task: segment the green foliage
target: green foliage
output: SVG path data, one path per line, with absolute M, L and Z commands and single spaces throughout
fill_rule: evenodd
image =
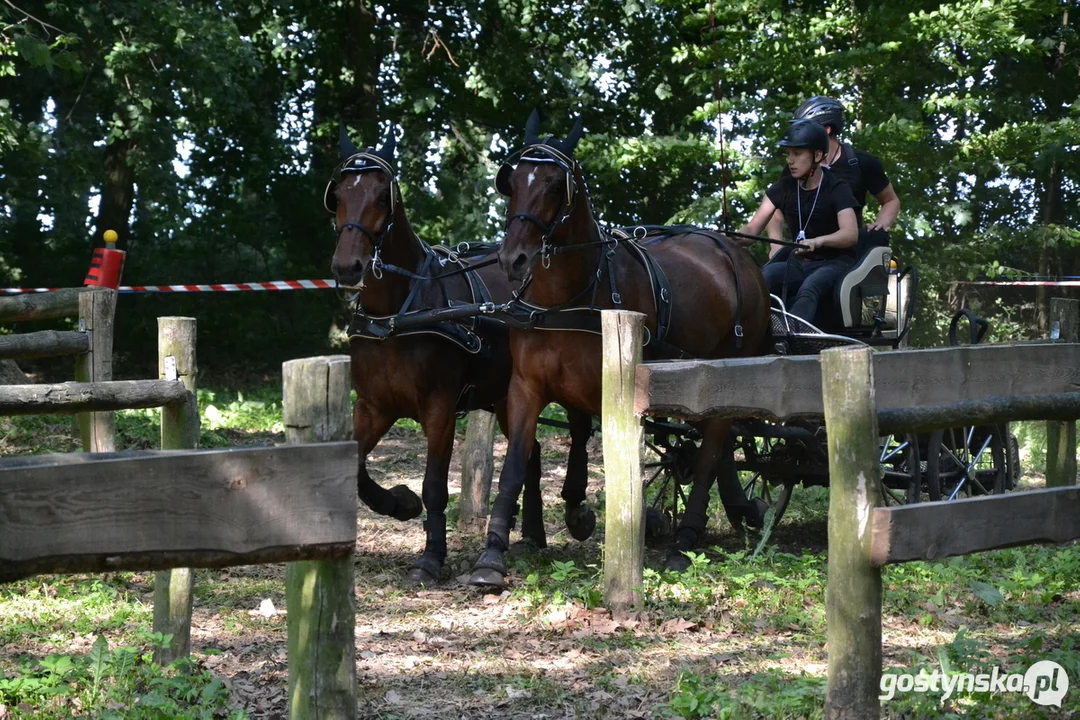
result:
M 776 718 L 824 718 L 825 679 L 805 675 L 793 677 L 781 672 L 758 673 L 738 682 L 718 676 L 700 676 L 687 672 L 680 672 L 667 708 L 675 715 L 686 718 L 715 718 L 727 720 L 746 719 L 761 717 Z
M 6 705 L 19 715 L 18 707 L 31 709 L 35 718 L 68 718 L 74 713 L 109 720 L 127 718 L 153 720 L 164 717 L 197 720 L 227 717 L 236 720 L 247 717 L 246 713 L 228 710 L 228 689 L 222 681 L 189 657 L 178 660 L 166 669 L 153 661 L 153 649 L 170 643 L 172 637 L 146 633 L 141 647 L 125 646 L 110 649 L 105 637 L 99 633 L 88 655 L 52 655 L 39 659 L 26 659 L 17 673 L 9 677 L 0 676 L 0 705 Z
M 545 574 L 538 570 L 527 572 L 524 584 L 515 591 L 515 595 L 527 601 L 532 614 L 537 614 L 550 607 L 558 607 L 570 602 L 576 602 L 587 608 L 599 607 L 602 601 L 600 570 L 595 566 L 591 566 L 588 573 L 578 568 L 573 560 L 562 561 L 554 560 L 551 564 L 549 573 Z
M 128 254 L 124 281 L 137 285 L 324 277 L 335 239 L 318 198 L 339 157 L 336 129 L 343 122 L 360 146 L 379 143 L 391 127 L 400 139 L 397 165 L 412 225 L 427 242 L 453 244 L 497 239 L 506 205 L 490 185 L 497 163 L 518 146 L 529 109 L 541 109 L 544 134 L 564 135 L 579 113 L 588 131 L 579 148 L 597 214 L 609 224 L 676 222 L 737 225 L 748 218 L 783 165 L 775 144 L 794 107 L 810 93 L 832 94 L 848 105 L 848 141 L 881 157 L 903 205 L 892 237 L 900 261 L 922 269 L 922 307 L 912 336 L 917 345 L 941 344 L 947 309 L 966 303 L 999 320 L 999 338 L 1033 335 L 1039 302 L 1030 290 L 982 292 L 949 283 L 1011 273 L 1080 274 L 1079 164 L 1074 141 L 1080 130 L 1075 22 L 1058 0 L 922 0 L 913 3 L 779 4 L 775 0 L 626 2 L 619 0 L 534 2 L 370 3 L 174 2 L 92 2 L 0 4 L 0 197 L 0 282 L 57 287 L 77 284 L 105 225 L 116 225 Z M 188 297 L 124 297 L 116 344 L 120 367 L 150 367 L 156 316 L 179 313 L 200 317 L 200 365 L 224 374 L 238 365 L 264 370 L 287 358 L 333 351 L 348 311 L 329 291 Z

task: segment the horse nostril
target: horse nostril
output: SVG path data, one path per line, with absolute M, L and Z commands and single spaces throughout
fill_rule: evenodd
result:
M 527 265 L 528 259 L 525 253 L 520 253 L 515 259 L 512 264 L 512 269 L 515 271 L 521 271 Z

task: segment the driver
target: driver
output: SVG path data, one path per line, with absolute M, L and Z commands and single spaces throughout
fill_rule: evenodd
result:
M 829 140 L 829 147 L 824 163 L 837 178 L 849 184 L 856 201 L 855 211 L 860 230 L 860 246 L 875 246 L 887 244 L 889 231 L 901 208 L 900 201 L 889 179 L 879 158 L 837 140 L 845 128 L 845 110 L 837 100 L 823 96 L 813 96 L 802 103 L 793 114 L 793 120 L 809 119 L 825 127 Z M 880 208 L 874 221 L 863 228 L 863 208 L 866 204 L 868 192 L 879 202 Z M 770 238 L 782 239 L 782 223 L 778 213 L 769 220 L 767 231 Z M 781 249 L 781 245 L 772 245 L 770 252 L 770 258 Z
M 763 272 L 771 293 L 784 297 L 785 290 L 797 292 L 789 309 L 791 313 L 813 324 L 820 301 L 855 263 L 855 247 L 859 234 L 855 211 L 856 203 L 849 185 L 837 178 L 822 165 L 829 150 L 829 136 L 823 126 L 811 120 L 794 120 L 778 145 L 786 149 L 788 173 L 770 186 L 759 208 L 749 223 L 738 231 L 742 235 L 759 236 L 769 219 L 779 210 L 798 246 L 785 261 L 775 261 L 764 265 Z M 734 241 L 745 246 L 754 241 L 743 238 Z

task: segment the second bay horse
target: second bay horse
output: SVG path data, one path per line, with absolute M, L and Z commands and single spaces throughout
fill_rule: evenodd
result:
M 671 357 L 725 358 L 768 353 L 770 300 L 767 286 L 752 256 L 720 234 L 703 230 L 672 235 L 647 247 L 604 233 L 594 219 L 583 175 L 573 153 L 583 129 L 580 118 L 566 140 L 537 139 L 538 117 L 535 111 L 526 125 L 525 148 L 517 153 L 518 165 L 505 164 L 496 179 L 497 189 L 508 198 L 506 235 L 498 254 L 500 266 L 511 281 L 524 283 L 519 306 L 545 319 L 546 329 L 511 329 L 510 338 L 513 368 L 508 395 L 508 448 L 490 521 L 486 549 L 475 565 L 470 583 L 498 587 L 506 581 L 503 554 L 507 549 L 510 520 L 524 481 L 527 461 L 533 454 L 537 414 L 551 401 L 591 416 L 600 416 L 602 351 L 597 310 L 608 307 L 644 312 L 650 337 L 644 348 L 644 359 Z M 693 466 L 693 484 L 666 566 L 683 570 L 689 563 L 683 551 L 693 549 L 704 532 L 710 491 L 729 433 L 731 420 L 709 419 L 694 424 L 703 438 Z M 720 474 L 720 494 L 730 521 L 761 527 L 764 510 L 759 501 L 748 501 L 734 472 Z M 592 329 L 580 318 L 591 313 L 596 321 Z

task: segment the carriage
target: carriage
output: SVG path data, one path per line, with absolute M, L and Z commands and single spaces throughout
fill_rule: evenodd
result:
M 412 232 L 396 188 L 392 138 L 380 149 L 358 150 L 342 131 L 342 173 L 355 176 L 348 184 L 330 180 L 323 203 L 334 215 L 339 239 L 332 266 L 337 282 L 358 293 L 351 331 L 356 403 L 353 429 L 362 449 L 357 493 L 375 511 L 404 521 L 427 510 L 425 551 L 410 570 L 409 581 L 422 585 L 440 581 L 445 557 L 447 482 L 454 413 L 493 408 L 510 442 L 482 553 L 468 582 L 501 587 L 508 573 L 502 559 L 519 509 L 523 539 L 546 546 L 539 491 L 540 453 L 534 440 L 537 421 L 547 401 L 565 406 L 572 443 L 562 495 L 570 534 L 581 541 L 591 535 L 596 519 L 586 500 L 585 441 L 600 407 L 600 310 L 613 307 L 651 313 L 655 323 L 646 340 L 650 357 L 749 357 L 767 352 L 804 355 L 846 343 L 898 348 L 906 341 L 916 298 L 917 271 L 897 268 L 891 249 L 866 242 L 825 312 L 824 331 L 786 312 L 782 298 L 771 298 L 749 254 L 733 248 L 720 231 L 682 227 L 601 228 L 592 214 L 587 184 L 572 151 L 582 131 L 580 118 L 565 141 L 538 138 L 536 112 L 526 125 L 525 146 L 515 157 L 530 170 L 520 174 L 508 159 L 496 177 L 496 188 L 506 196 L 525 195 L 508 205 L 507 235 L 492 258 L 469 262 L 470 248 L 434 250 Z M 648 493 L 652 502 L 646 524 L 653 534 L 674 535 L 666 566 L 679 570 L 704 532 L 710 486 L 717 480 L 730 522 L 759 528 L 780 520 L 795 485 L 828 485 L 825 430 L 821 423 L 708 420 L 689 423 L 647 419 Z M 886 504 L 1002 492 L 1011 487 L 1017 463 L 1006 460 L 1008 429 L 995 426 L 886 438 L 880 449 Z M 423 504 L 408 488 L 383 489 L 368 476 L 363 458 L 397 417 L 410 413 L 419 420 L 429 440 Z M 980 320 L 971 327 L 973 343 L 986 332 Z M 574 373 L 556 371 L 570 362 Z
M 772 295 L 771 324 L 777 355 L 815 355 L 828 348 L 865 344 L 885 350 L 906 347 L 911 322 L 917 307 L 918 270 L 910 265 L 899 269 L 894 252 L 888 247 L 862 248 L 857 262 L 836 287 L 832 304 L 823 310 L 824 330 L 788 312 L 782 298 Z M 1002 493 L 1012 489 L 1020 474 L 1017 444 L 1006 423 L 987 427 L 961 427 L 927 433 L 882 436 L 880 450 L 882 505 L 895 505 Z M 733 456 L 722 471 L 737 472 L 746 494 L 759 499 L 772 510 L 771 528 L 781 521 L 795 487 L 829 486 L 826 427 L 822 421 L 798 420 L 780 424 L 757 419 L 742 419 L 733 424 Z M 698 439 L 690 426 L 667 420 L 646 419 L 648 458 L 646 466 L 649 535 L 663 535 L 671 526 L 685 500 L 685 490 Z M 963 308 L 952 317 L 948 337 L 950 345 L 960 345 L 958 332 L 963 322 L 968 324 L 968 344 L 978 344 L 985 336 L 990 324 Z

